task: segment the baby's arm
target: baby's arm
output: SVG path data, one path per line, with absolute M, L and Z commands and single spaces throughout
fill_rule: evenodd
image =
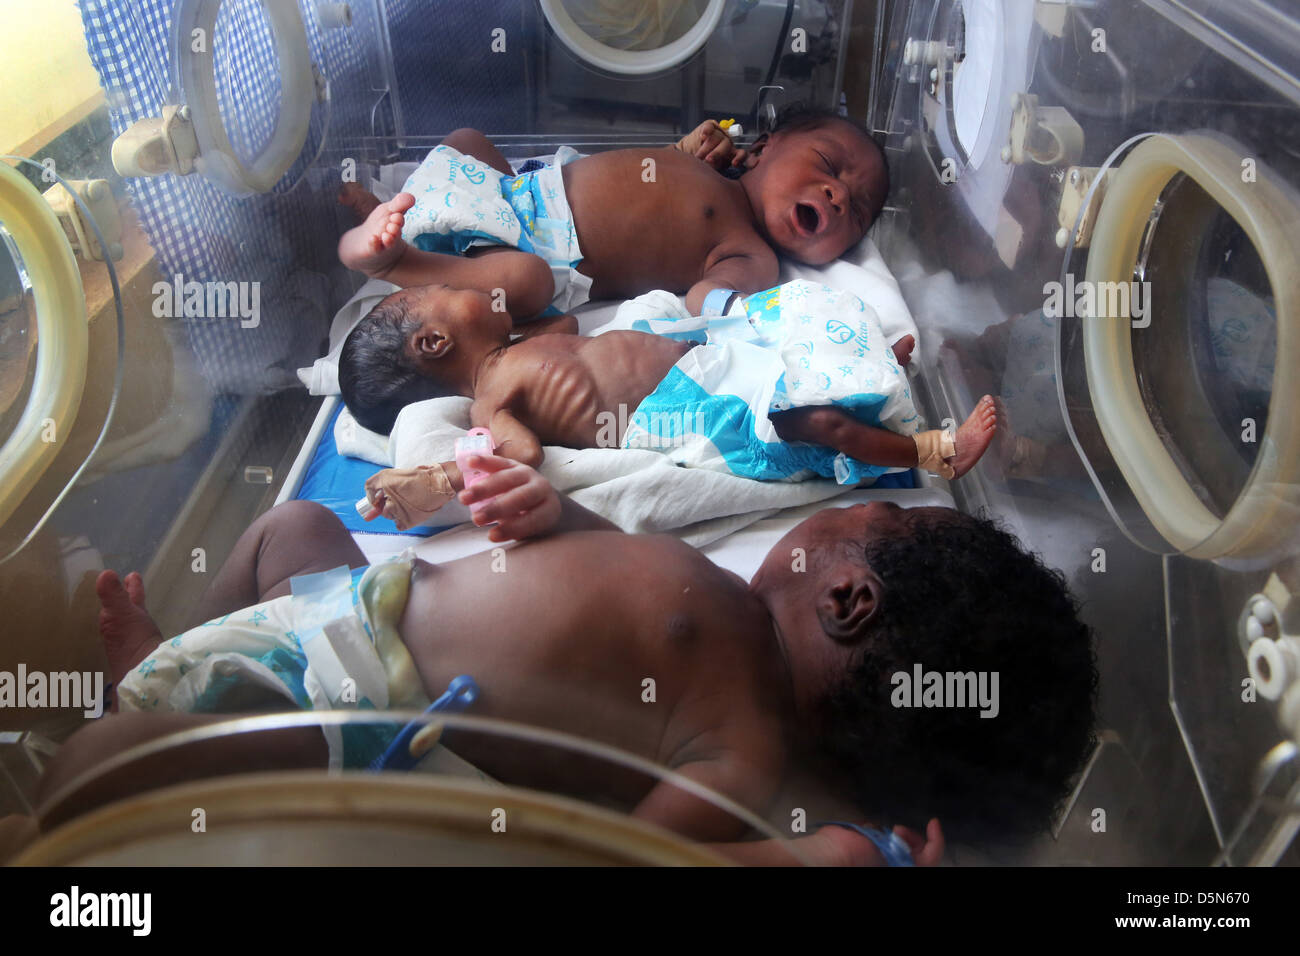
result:
M 404 515 L 401 506 L 387 498 L 384 489 L 384 477 L 393 475 L 397 470 L 387 469 L 368 480 L 366 487 L 372 510 L 365 516 L 367 521 L 382 514 L 396 521 L 400 529 L 425 519 L 454 496 L 466 505 L 488 501 L 472 515 L 472 520 L 479 526 L 497 522 L 488 535 L 491 540 L 500 542 L 523 539 L 567 531 L 598 530 L 621 531 L 616 525 L 558 494 L 546 479 L 530 466 L 501 455 L 483 455 L 469 458 L 470 467 L 491 473 L 468 488 L 464 488 L 462 475 L 454 462 L 403 471 L 427 473 L 435 476 L 438 489 L 430 495 L 432 507 L 413 515 Z M 447 477 L 445 486 L 437 476 L 441 474 Z
M 475 249 L 463 256 L 429 252 L 408 245 L 398 259 L 386 270 L 370 275 L 403 287 L 443 284 L 459 289 L 471 289 L 491 295 L 500 295 L 505 310 L 515 319 L 535 316 L 549 305 L 554 295 L 554 277 L 547 263 L 537 255 L 503 247 Z
M 569 312 L 559 315 L 540 318 L 518 326 L 514 330 L 520 339 L 526 339 L 545 334 L 579 334 L 579 323 L 577 318 Z
M 522 540 L 549 534 L 589 530 L 622 531 L 618 526 L 558 493 L 547 479 L 530 466 L 496 455 L 470 457 L 469 466 L 492 473 L 460 493 L 459 500 L 467 506 L 491 498 L 474 515 L 474 523 L 481 525 L 496 521 L 488 536 L 494 541 Z
M 731 138 L 716 120 L 710 119 L 700 124 L 696 129 L 682 138 L 674 147 L 680 151 L 693 155 L 720 170 L 728 166 L 744 164 L 748 157 L 745 150 L 737 148 Z
M 487 424 L 495 444 L 495 453 L 500 456 L 512 459 L 534 468 L 540 466 L 544 456 L 541 443 L 530 429 L 517 419 L 510 407 L 497 408 L 488 418 Z M 477 419 L 476 409 L 471 408 L 471 420 Z
M 779 277 L 779 266 L 775 253 L 754 234 L 752 242 L 711 254 L 703 277 L 688 289 L 685 305 L 692 316 L 702 314 L 705 297 L 715 289 L 730 289 L 746 295 L 772 287 Z
M 427 520 L 465 487 L 462 475 L 454 460 L 442 463 L 401 469 L 393 468 L 381 470 L 366 481 L 365 486 L 370 508 L 363 516 L 368 521 L 382 515 L 393 521 L 401 531 Z M 530 430 L 516 419 L 509 409 L 499 408 L 485 416 L 480 414 L 480 402 L 471 408 L 471 420 L 480 423 L 486 420 L 498 455 L 532 466 L 540 465 L 543 453 L 540 443 Z
M 789 841 L 770 840 L 712 844 L 709 848 L 720 855 L 746 866 L 786 866 L 802 863 L 815 866 L 883 866 L 885 861 L 871 840 L 851 830 L 836 826 L 824 826 L 815 833 Z M 945 848 L 944 838 L 938 820 L 931 820 L 924 836 L 906 827 L 898 826 L 893 829 L 909 846 L 915 866 L 933 866 L 941 863 Z
M 749 827 L 737 816 L 687 789 L 681 784 L 669 779 L 657 783 L 634 809 L 633 816 L 696 840 L 707 841 L 725 841 L 739 839 Z M 680 777 L 721 794 L 733 794 L 747 791 L 755 775 L 733 751 L 728 751 L 675 766 L 673 770 Z M 787 853 L 785 863 L 794 862 Z
M 393 522 L 399 530 L 405 530 L 426 521 L 465 488 L 463 476 L 455 460 L 411 468 L 384 468 L 365 481 L 366 498 L 370 506 L 363 516 L 367 522 L 383 515 Z M 530 431 L 510 417 L 499 415 L 492 418 L 490 429 L 497 444 L 495 449 L 501 456 L 533 465 L 540 464 L 542 454 L 540 445 Z
M 721 856 L 748 866 L 787 866 L 805 863 L 818 866 L 884 866 L 884 859 L 870 839 L 844 827 L 827 826 L 795 841 L 770 840 L 738 842 L 748 828 L 739 818 L 669 779 L 657 784 L 638 805 L 632 815 L 694 839 L 708 841 L 707 846 Z M 680 776 L 722 794 L 744 793 L 755 771 L 745 766 L 732 752 L 680 765 L 674 769 Z M 931 821 L 924 837 L 903 826 L 894 830 L 908 844 L 916 865 L 937 865 L 944 853 L 944 839 L 937 819 Z

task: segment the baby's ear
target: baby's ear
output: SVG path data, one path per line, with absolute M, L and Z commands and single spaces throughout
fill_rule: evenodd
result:
M 412 349 L 418 357 L 436 359 L 442 357 L 455 346 L 449 337 L 438 331 L 422 327 L 413 337 L 412 342 Z
M 837 643 L 853 645 L 865 638 L 879 610 L 885 589 L 883 582 L 871 568 L 846 561 L 832 570 L 817 601 L 817 613 L 824 632 Z

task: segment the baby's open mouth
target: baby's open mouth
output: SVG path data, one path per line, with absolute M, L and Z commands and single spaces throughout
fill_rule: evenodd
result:
M 796 206 L 796 220 L 801 230 L 810 235 L 815 235 L 820 225 L 821 219 L 820 213 L 814 206 L 799 202 Z

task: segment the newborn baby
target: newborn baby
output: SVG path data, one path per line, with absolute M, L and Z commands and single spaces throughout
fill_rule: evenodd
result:
M 411 402 L 449 394 L 472 397 L 471 424 L 490 429 L 499 454 L 533 466 L 540 465 L 544 443 L 569 447 L 658 447 L 680 464 L 709 468 L 761 480 L 798 479 L 817 474 L 853 484 L 891 468 L 925 467 L 951 478 L 964 474 L 985 451 L 996 429 L 995 405 L 986 395 L 956 432 L 922 431 L 900 366 L 909 359 L 911 336 L 888 348 L 873 312 L 854 296 L 801 280 L 746 298 L 730 317 L 709 320 L 709 344 L 698 344 L 704 330 L 669 336 L 634 329 L 610 331 L 594 337 L 551 332 L 510 343 L 511 317 L 493 309 L 490 295 L 435 286 L 405 289 L 388 297 L 348 336 L 340 357 L 340 384 L 345 402 L 361 425 L 379 432 L 389 432 L 399 409 Z M 382 513 L 403 528 L 422 522 L 464 486 L 454 461 L 411 469 L 387 469 L 366 482 L 372 518 Z
M 745 153 L 731 152 L 725 133 L 715 147 L 705 125 L 675 147 L 614 150 L 580 158 L 571 150 L 560 152 L 554 165 L 517 176 L 500 152 L 477 130 L 458 130 L 430 154 L 394 199 L 383 203 L 354 184 L 345 187 L 341 198 L 366 220 L 341 238 L 338 255 L 346 266 L 404 287 L 437 284 L 494 294 L 498 306 L 516 319 L 567 312 L 591 298 L 627 299 L 655 288 L 685 293 L 689 310 L 700 315 L 711 292 L 719 313 L 732 293 L 746 294 L 770 287 L 778 280 L 778 253 L 811 265 L 831 262 L 860 240 L 883 206 L 889 178 L 882 151 L 860 127 L 834 114 L 805 110 L 787 113 Z M 740 178 L 721 176 L 713 164 L 729 162 Z
M 371 670 L 379 676 L 374 707 L 425 706 L 458 675 L 471 675 L 482 690 L 469 713 L 574 734 L 655 761 L 750 808 L 790 820 L 788 806 L 772 804 L 789 772 L 799 766 L 879 820 L 928 828 L 907 841 L 919 863 L 939 855 L 938 817 L 955 836 L 1003 836 L 1045 829 L 1088 749 L 1096 678 L 1091 639 L 1061 578 L 988 522 L 944 508 L 903 509 L 883 502 L 822 510 L 793 528 L 771 551 L 749 584 L 671 535 L 630 535 L 559 495 L 537 471 L 496 455 L 467 461 L 489 475 L 460 495 L 492 528 L 491 540 L 523 543 L 438 564 L 419 560 L 370 566 L 337 517 L 312 502 L 290 501 L 259 518 L 239 540 L 194 617 L 208 623 L 166 642 L 146 610 L 141 578 L 100 575 L 101 626 L 122 707 L 140 709 L 93 722 L 63 745 L 42 785 L 46 796 L 134 743 L 215 720 L 230 709 L 357 709 L 366 703 L 321 666 L 313 647 L 327 639 L 359 689 Z M 503 736 L 448 732 L 447 746 L 500 782 L 630 805 L 635 816 L 700 841 L 732 841 L 742 836 L 743 824 L 691 792 L 605 763 L 557 757 L 556 751 Z M 79 794 L 82 807 L 45 805 L 46 824 L 131 791 L 224 773 L 326 764 L 334 751 L 325 726 L 304 726 L 261 734 L 240 734 L 118 769 Z M 932 673 L 999 677 L 995 714 L 962 704 L 900 706 L 897 676 L 922 667 Z M 820 862 L 881 862 L 873 844 L 850 830 L 824 828 L 798 842 Z M 350 599 L 321 636 L 320 589 L 302 585 L 341 565 L 355 569 L 363 612 Z M 341 736 L 341 766 L 366 767 L 397 733 L 400 723 L 383 738 Z M 747 862 L 790 862 L 760 842 L 719 848 Z M 369 581 L 385 577 L 405 586 L 395 601 L 366 605 Z M 364 636 L 356 612 L 376 633 L 350 643 L 346 624 Z M 642 697 L 647 675 L 658 685 L 653 703 Z M 213 680 L 198 682 L 206 666 L 219 668 Z M 505 552 L 508 574 L 495 564 Z

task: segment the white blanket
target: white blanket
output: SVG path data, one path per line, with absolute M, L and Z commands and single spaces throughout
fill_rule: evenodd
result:
M 590 510 L 604 516 L 629 533 L 653 533 L 673 531 L 695 547 L 706 545 L 781 509 L 822 501 L 851 490 L 826 479 L 801 482 L 760 482 L 708 470 L 676 467 L 663 453 L 647 450 L 602 448 L 577 450 L 558 446 L 544 446 L 545 458 L 540 470 L 556 488 Z M 386 445 L 383 438 L 358 427 L 345 408 L 335 425 L 335 439 L 341 452 L 386 466 L 409 467 L 454 459 L 454 441 L 468 430 L 470 399 L 455 397 L 435 399 L 410 405 L 401 412 Z M 456 501 L 441 509 L 428 524 L 439 528 L 467 522 L 468 511 Z

